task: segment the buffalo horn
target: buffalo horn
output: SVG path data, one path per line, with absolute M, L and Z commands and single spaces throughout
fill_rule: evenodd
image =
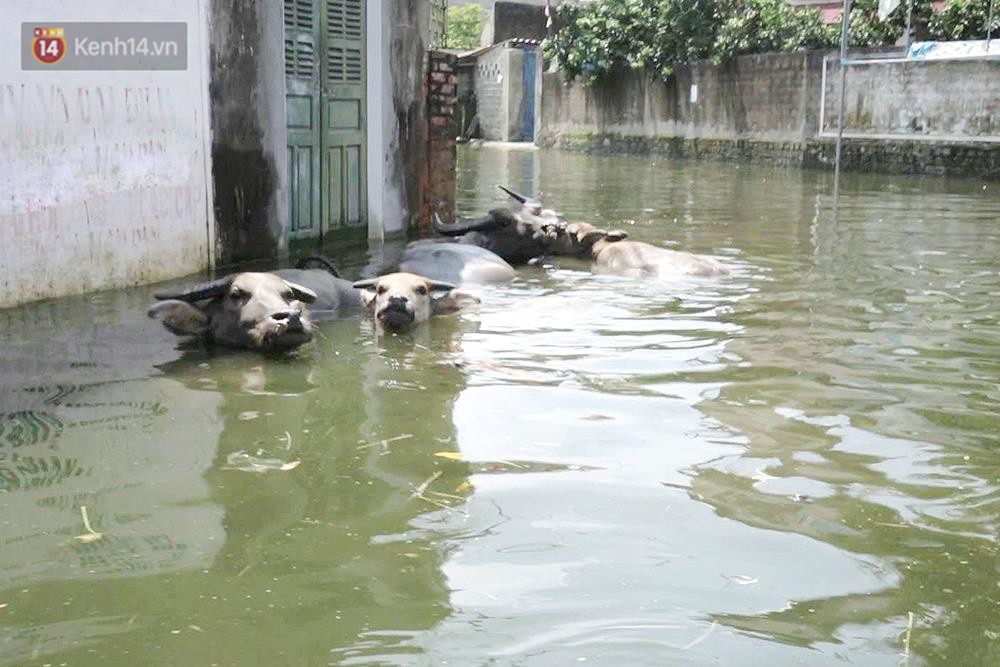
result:
M 498 185 L 498 189 L 499 188 L 521 204 L 526 204 L 529 200 L 529 198 L 525 196 L 511 190 L 502 185 Z
M 432 290 L 449 290 L 456 289 L 456 285 L 448 282 L 427 280 L 427 282 Z M 353 283 L 353 287 L 360 289 L 365 289 L 373 287 L 377 284 L 379 278 L 371 278 L 357 281 Z
M 228 276 L 203 283 L 198 284 L 180 292 L 162 292 L 153 294 L 155 299 L 162 300 L 175 299 L 191 303 L 219 296 L 227 291 L 232 281 L 233 276 Z
M 435 231 L 445 236 L 460 236 L 472 231 L 485 231 L 496 227 L 498 223 L 494 211 L 481 218 L 459 222 L 452 225 L 446 225 L 441 219 L 439 215 L 435 213 L 433 219 L 433 224 Z
M 286 280 L 285 283 L 291 288 L 296 299 L 305 303 L 313 303 L 317 300 L 318 296 L 313 290 L 293 282 Z

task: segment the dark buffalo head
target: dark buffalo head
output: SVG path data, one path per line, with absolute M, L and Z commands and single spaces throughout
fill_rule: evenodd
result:
M 435 213 L 434 228 L 439 234 L 457 238 L 459 242 L 475 245 L 488 249 L 512 264 L 524 263 L 533 258 L 546 254 L 552 237 L 547 228 L 560 223 L 558 214 L 549 209 L 544 209 L 538 201 L 513 192 L 500 186 L 520 204 L 512 209 L 494 209 L 481 218 L 460 221 L 450 225 L 445 225 Z
M 161 320 L 167 329 L 180 336 L 197 336 L 208 342 L 230 347 L 266 351 L 291 350 L 311 340 L 314 327 L 305 304 L 314 302 L 318 296 L 312 290 L 288 281 L 272 273 L 245 272 L 197 285 L 182 291 L 154 294 L 159 301 L 150 308 L 148 315 Z
M 548 226 L 546 229 L 550 237 L 549 245 L 550 254 L 586 258 L 591 258 L 597 245 L 598 247 L 626 239 L 629 235 L 625 232 L 616 230 L 610 231 L 598 228 L 588 223 L 574 222 Z

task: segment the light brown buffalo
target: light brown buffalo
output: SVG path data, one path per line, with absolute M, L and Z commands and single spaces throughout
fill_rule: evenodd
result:
M 577 222 L 553 224 L 545 228 L 551 239 L 550 254 L 573 256 L 592 260 L 594 271 L 633 277 L 680 276 L 716 276 L 728 273 L 726 267 L 719 261 L 712 257 L 667 249 L 639 241 L 627 240 L 628 234 L 622 231 L 607 231 L 590 224 Z
M 354 282 L 354 287 L 362 289 L 361 298 L 381 328 L 389 330 L 399 330 L 427 320 L 432 316 L 456 312 L 466 306 L 480 302 L 475 296 L 458 290 L 453 284 L 436 281 L 412 273 L 398 272 L 376 278 Z M 432 296 L 436 292 L 444 292 L 443 296 Z

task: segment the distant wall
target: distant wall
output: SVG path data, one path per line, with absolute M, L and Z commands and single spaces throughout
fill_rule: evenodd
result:
M 103 0 L 42 0 L 30 3 L 0 2 L 0 308 L 32 300 L 157 281 L 202 270 L 210 264 L 212 248 L 208 99 L 207 5 L 199 0 L 136 0 L 126 3 Z M 44 19 L 55 22 L 93 21 L 95 16 L 114 16 L 116 21 L 179 21 L 187 23 L 188 68 L 183 71 L 21 71 L 20 22 Z
M 846 131 L 868 135 L 953 137 L 957 141 L 985 138 L 1000 139 L 1000 60 L 967 60 L 963 61 L 922 61 L 888 63 L 884 65 L 861 65 L 847 68 L 845 116 Z M 839 77 L 837 64 L 831 64 L 827 75 L 823 132 L 836 132 L 837 117 L 839 110 Z
M 577 82 L 567 82 L 561 73 L 546 73 L 543 78 L 541 120 L 537 143 L 579 150 L 668 154 L 673 156 L 753 161 L 787 165 L 828 167 L 832 164 L 840 79 L 834 62 L 823 77 L 823 52 L 743 56 L 720 68 L 706 62 L 680 68 L 668 83 L 639 72 L 626 72 L 591 88 Z M 955 61 L 951 62 L 915 62 L 860 66 L 847 69 L 844 168 L 908 172 L 950 173 L 992 177 L 1000 175 L 1000 61 Z

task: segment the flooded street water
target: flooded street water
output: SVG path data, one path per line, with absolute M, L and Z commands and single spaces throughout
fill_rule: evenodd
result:
M 847 174 L 835 211 L 831 174 L 552 152 L 462 148 L 458 203 L 469 216 L 506 202 L 496 183 L 537 194 L 569 217 L 628 231 L 632 238 L 722 257 L 732 272 L 719 279 L 649 282 L 598 275 L 569 262 L 522 268 L 514 285 L 479 290 L 482 306 L 401 336 L 378 340 L 369 323 L 353 319 L 324 323 L 319 339 L 286 358 L 179 349 L 175 338 L 145 316 L 153 286 L 0 310 L 0 663 L 15 665 L 449 664 L 454 665 L 826 665 L 987 665 L 1000 663 L 1000 227 L 1000 185 L 974 181 Z M 80 505 L 102 537 L 85 543 Z M 347 253 L 340 260 L 354 276 L 362 265 Z

